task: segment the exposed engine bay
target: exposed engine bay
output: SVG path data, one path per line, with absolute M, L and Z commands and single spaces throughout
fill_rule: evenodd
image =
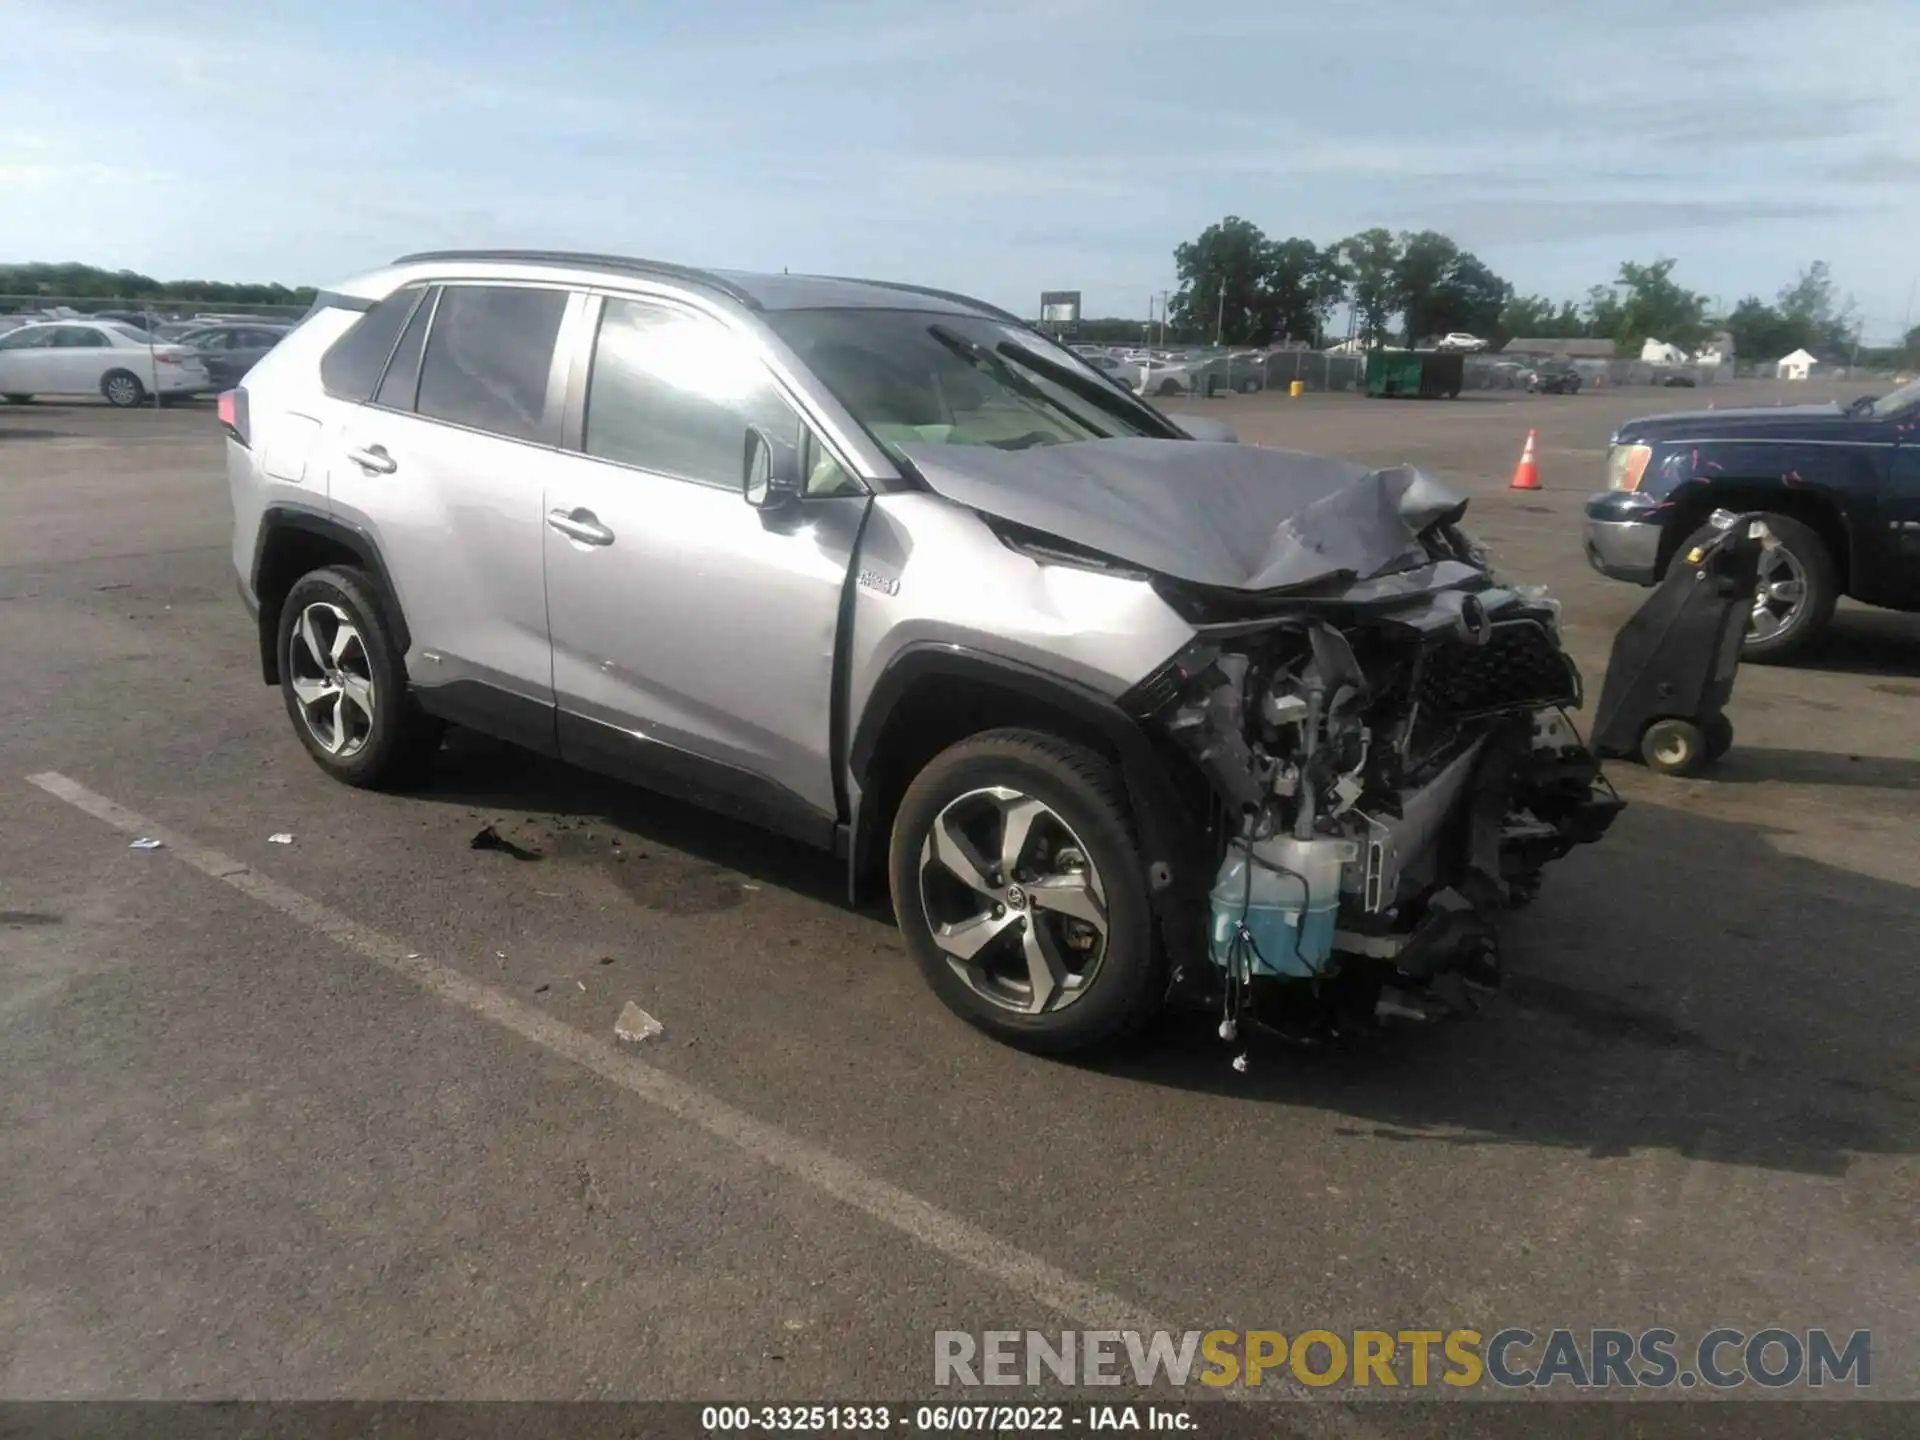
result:
M 1132 687 L 1121 704 L 1178 764 L 1191 835 L 1179 863 L 1155 866 L 1156 911 L 1178 990 L 1201 990 L 1222 1004 L 1225 1039 L 1249 1019 L 1347 1028 L 1370 1022 L 1387 986 L 1415 996 L 1499 976 L 1498 917 L 1533 898 L 1546 865 L 1604 834 L 1622 805 L 1565 712 L 1581 703 L 1581 677 L 1561 644 L 1558 607 L 1542 590 L 1506 586 L 1461 526 L 1467 500 L 1422 471 L 1238 444 L 1127 439 L 1001 452 L 988 447 L 904 447 L 932 489 L 989 517 L 1009 546 L 1144 581 L 1196 632 L 1187 648 Z
M 1622 805 L 1564 711 L 1581 703 L 1581 677 L 1560 643 L 1558 607 L 1540 591 L 1505 588 L 1489 572 L 1486 556 L 1451 519 L 1431 524 L 1404 570 L 1247 606 L 1263 613 L 1200 623 L 1201 639 L 1137 691 L 1135 708 L 1191 759 L 1211 788 L 1205 840 L 1215 866 L 1207 907 L 1207 976 L 1223 1003 L 1222 1035 L 1231 1041 L 1245 1019 L 1370 1017 L 1384 986 L 1424 992 L 1445 975 L 1491 985 L 1499 980 L 1498 915 L 1533 898 L 1547 864 L 1603 834 Z M 1244 607 L 1188 592 L 1179 598 L 1199 614 Z

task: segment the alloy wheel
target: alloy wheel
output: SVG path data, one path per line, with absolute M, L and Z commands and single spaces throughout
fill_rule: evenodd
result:
M 138 381 L 127 375 L 117 375 L 108 380 L 106 387 L 106 397 L 116 406 L 129 407 L 137 403 L 140 397 Z
M 1768 641 L 1785 632 L 1796 622 L 1807 598 L 1807 579 L 1804 567 L 1788 548 L 1782 546 L 1761 552 L 1749 641 Z
M 288 658 L 289 681 L 302 720 L 315 741 L 332 757 L 345 760 L 361 752 L 372 736 L 376 706 L 375 687 L 364 637 L 346 611 L 333 603 L 318 601 L 306 605 L 292 630 Z
M 1014 789 L 997 785 L 967 792 L 948 803 L 935 818 L 920 852 L 920 894 L 932 938 L 955 973 L 978 996 L 1003 1009 L 1031 1015 L 1056 1012 L 1079 1000 L 1092 984 L 1108 949 L 1109 929 L 1105 889 L 1088 852 L 1068 824 L 1048 804 Z

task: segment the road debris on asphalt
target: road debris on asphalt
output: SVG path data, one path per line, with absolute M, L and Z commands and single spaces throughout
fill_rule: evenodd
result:
M 472 837 L 468 848 L 479 851 L 495 851 L 507 854 L 519 861 L 535 861 L 541 858 L 540 852 L 523 847 L 501 835 L 493 824 L 488 824 Z
M 276 832 L 268 837 L 268 843 L 279 845 L 291 845 L 294 839 L 293 834 L 286 832 Z
M 146 837 L 140 837 L 131 842 L 129 848 L 137 850 L 155 850 L 163 848 L 164 842 L 158 839 Z
M 628 1042 L 637 1043 L 662 1035 L 665 1027 L 660 1022 L 633 1002 L 627 1001 L 616 1022 L 614 1029 L 617 1038 Z

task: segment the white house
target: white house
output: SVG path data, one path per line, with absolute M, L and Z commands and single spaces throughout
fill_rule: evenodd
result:
M 1817 362 L 1815 357 L 1803 348 L 1795 351 L 1783 357 L 1778 361 L 1776 370 L 1777 378 L 1795 380 L 1807 380 Z

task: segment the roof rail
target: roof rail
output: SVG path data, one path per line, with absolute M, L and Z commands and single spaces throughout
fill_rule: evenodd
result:
M 531 249 L 431 250 L 405 255 L 395 260 L 394 264 L 470 262 L 541 264 L 578 268 L 615 270 L 637 275 L 676 279 L 697 284 L 722 293 L 749 309 L 760 310 L 759 302 L 745 289 L 711 272 L 642 258 L 578 252 Z
M 960 293 L 906 283 L 836 276 L 827 278 L 842 283 L 859 284 L 944 300 L 1012 322 L 1026 328 L 1032 328 L 1026 320 L 990 304 Z

